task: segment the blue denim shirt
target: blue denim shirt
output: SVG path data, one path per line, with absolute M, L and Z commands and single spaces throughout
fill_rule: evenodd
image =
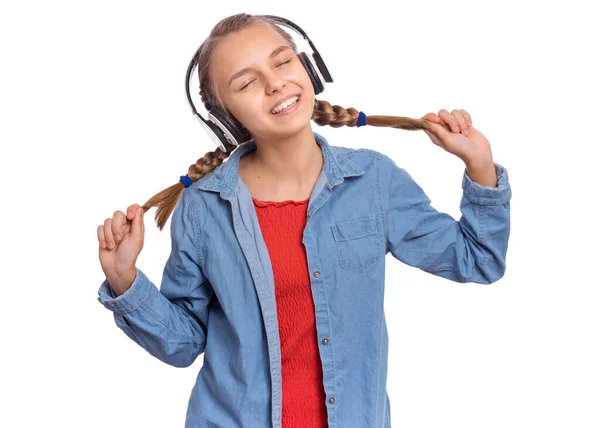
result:
M 305 246 L 315 314 L 329 428 L 363 428 L 390 427 L 390 404 L 386 388 L 388 339 L 384 308 L 385 256 L 389 253 L 402 262 L 451 281 L 490 284 L 503 276 L 510 228 L 510 188 L 506 169 L 495 163 L 498 187 L 479 186 L 464 172 L 462 181 L 461 216 L 459 221 L 431 207 L 429 199 L 412 178 L 389 157 L 377 151 L 330 145 L 323 136 L 313 133 L 323 153 L 324 164 L 307 206 L 307 221 L 302 241 Z M 172 249 L 165 266 L 159 290 L 138 267 L 133 285 L 118 298 L 106 280 L 100 285 L 98 300 L 113 313 L 117 326 L 153 356 L 175 367 L 189 367 L 202 352 L 205 357 L 189 400 L 185 428 L 212 427 L 281 428 L 282 394 L 281 359 L 272 266 L 249 191 L 238 175 L 239 158 L 257 147 L 253 140 L 237 148 L 222 165 L 185 189 L 173 212 L 170 226 Z

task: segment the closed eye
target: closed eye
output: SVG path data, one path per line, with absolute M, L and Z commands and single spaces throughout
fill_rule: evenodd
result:
M 248 85 L 254 81 L 255 80 L 251 80 L 241 87 L 240 90 L 241 90 L 245 89 Z M 288 63 L 291 62 L 291 58 L 290 60 L 285 61 L 277 65 L 277 67 L 279 67 Z
M 252 80 L 250 81 L 240 88 L 240 90 L 241 90 L 245 89 L 248 85 L 254 81 L 255 80 Z

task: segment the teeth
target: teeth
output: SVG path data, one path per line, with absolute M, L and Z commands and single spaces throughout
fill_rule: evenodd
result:
M 277 106 L 273 109 L 271 110 L 271 114 L 276 114 L 281 111 L 298 101 L 299 97 L 295 96 Z

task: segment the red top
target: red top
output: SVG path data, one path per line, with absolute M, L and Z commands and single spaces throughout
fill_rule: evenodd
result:
M 306 221 L 306 215 L 309 199 L 302 201 L 289 200 L 277 202 L 260 200 L 253 198 L 255 209 L 272 264 L 274 277 L 276 302 L 281 348 L 282 394 L 282 428 L 324 428 L 328 427 L 327 418 L 326 399 L 323 384 L 322 366 L 319 353 L 313 301 L 305 249 L 302 239 Z

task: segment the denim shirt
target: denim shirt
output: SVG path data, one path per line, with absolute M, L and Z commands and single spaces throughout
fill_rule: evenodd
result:
M 395 259 L 451 281 L 490 284 L 503 276 L 510 228 L 510 187 L 506 169 L 495 163 L 498 187 L 480 186 L 463 173 L 460 221 L 431 207 L 429 198 L 405 170 L 397 166 L 391 158 L 375 150 L 330 145 L 323 136 L 313 133 L 325 161 L 308 203 L 306 224 L 302 240 L 305 247 L 313 297 L 329 428 L 363 428 L 390 427 L 390 404 L 386 388 L 388 337 L 384 308 L 385 256 L 390 252 Z M 209 427 L 281 428 L 282 396 L 281 358 L 272 267 L 250 193 L 238 174 L 239 158 L 256 148 L 253 139 L 234 150 L 227 161 L 185 189 L 172 214 L 170 228 L 172 247 L 159 288 L 137 267 L 134 283 L 118 298 L 106 280 L 100 286 L 97 299 L 112 312 L 118 328 L 152 355 L 175 367 L 189 367 L 201 353 L 205 355 L 188 403 L 185 428 Z

